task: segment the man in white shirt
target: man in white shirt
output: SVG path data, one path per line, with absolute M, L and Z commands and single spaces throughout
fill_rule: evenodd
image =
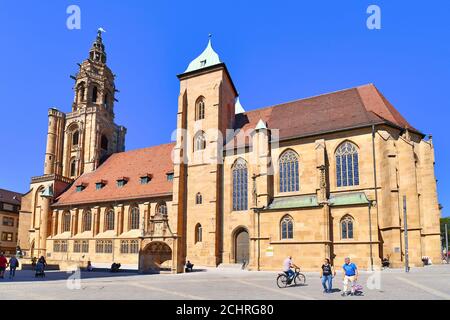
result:
M 292 269 L 293 268 L 297 268 L 299 267 L 294 264 L 291 256 L 289 256 L 284 260 L 283 265 L 283 271 L 287 274 L 288 278 L 288 282 L 289 284 L 292 280 L 295 273 L 294 272 Z

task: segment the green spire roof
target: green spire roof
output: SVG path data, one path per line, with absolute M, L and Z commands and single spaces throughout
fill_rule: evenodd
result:
M 208 44 L 205 50 L 196 58 L 190 63 L 188 67 L 185 71 L 185 73 L 201 69 L 218 64 L 222 63 L 221 62 L 218 55 L 213 49 L 211 43 L 211 34 L 209 39 Z

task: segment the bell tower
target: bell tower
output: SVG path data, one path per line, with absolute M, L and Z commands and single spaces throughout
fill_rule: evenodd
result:
M 212 47 L 210 39 L 206 48 L 197 58 L 192 61 L 184 72 L 178 76 L 180 83 L 177 126 L 178 132 L 175 150 L 173 204 L 177 211 L 177 232 L 179 237 L 177 261 L 178 270 L 182 272 L 182 267 L 186 259 L 196 260 L 198 264 L 208 266 L 216 266 L 222 262 L 222 217 L 223 213 L 222 204 L 222 165 L 221 158 L 226 130 L 233 128 L 237 92 L 226 67 Z
M 62 165 L 62 175 L 71 178 L 75 178 L 85 172 L 89 172 L 94 170 L 113 153 L 124 151 L 124 144 L 126 129 L 114 123 L 114 108 L 116 88 L 114 81 L 115 76 L 107 65 L 107 57 L 102 37 L 103 29 L 99 29 L 97 36 L 89 52 L 89 57 L 79 65 L 79 72 L 71 78 L 75 79 L 74 98 L 72 105 L 72 111 L 65 116 L 64 143 Z

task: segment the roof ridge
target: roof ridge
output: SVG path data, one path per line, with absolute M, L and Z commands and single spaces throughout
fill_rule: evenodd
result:
M 111 156 L 119 154 L 128 153 L 150 149 L 165 146 L 171 145 L 176 143 L 177 142 L 173 141 L 169 143 L 158 144 L 160 145 L 155 145 L 144 147 L 133 149 L 128 150 L 120 152 L 113 153 Z
M 373 83 L 369 83 L 361 85 L 347 88 L 329 92 L 310 96 L 303 98 L 292 100 L 278 104 L 275 104 L 247 111 L 243 114 L 247 114 L 253 112 L 261 111 L 267 109 L 278 107 L 280 107 L 284 105 L 305 100 L 308 100 L 333 94 L 352 90 L 356 90 L 361 87 L 370 86 L 374 86 Z

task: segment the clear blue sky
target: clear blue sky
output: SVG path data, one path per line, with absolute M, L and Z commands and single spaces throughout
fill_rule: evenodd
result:
M 31 176 L 42 174 L 47 124 L 47 108 L 55 106 L 64 111 L 69 111 L 73 96 L 71 75 L 77 72 L 77 63 L 85 59 L 100 25 L 108 31 L 104 36 L 110 67 L 117 74 L 118 100 L 115 109 L 117 123 L 127 126 L 126 148 L 131 149 L 169 142 L 171 132 L 176 126 L 178 83 L 176 75 L 184 71 L 188 63 L 204 49 L 209 32 L 213 34 L 213 46 L 227 66 L 240 93 L 242 105 L 248 110 L 368 83 L 374 83 L 412 125 L 426 133 L 432 133 L 436 151 L 436 172 L 440 202 L 445 206 L 444 215 L 450 214 L 450 151 L 448 139 L 450 110 L 450 28 L 448 24 L 450 1 L 336 1 L 166 1 L 62 1 L 2 1 L 0 5 L 0 93 L 1 127 L 0 187 L 26 193 Z M 382 30 L 369 30 L 366 26 L 366 9 L 371 4 L 378 4 L 382 11 Z M 68 30 L 66 26 L 67 8 L 71 3 L 81 7 L 81 30 Z

